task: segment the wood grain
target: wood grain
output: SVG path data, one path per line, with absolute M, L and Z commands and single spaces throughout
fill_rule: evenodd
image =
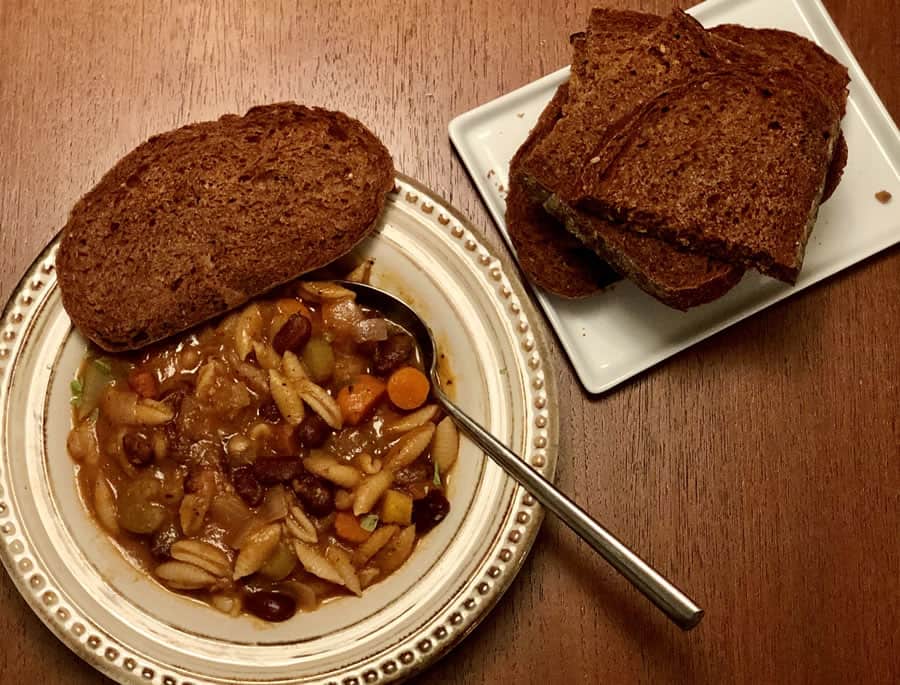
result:
M 900 423 L 900 345 L 900 256 L 895 248 L 740 324 L 658 366 L 601 400 L 585 396 L 558 348 L 551 353 L 561 387 L 562 444 L 558 483 L 707 608 L 705 623 L 687 635 L 674 629 L 563 527 L 552 521 L 545 525 L 534 552 L 505 598 L 477 631 L 417 681 L 423 683 L 519 682 L 524 683 L 890 683 L 900 681 Z M 67 209 L 116 159 L 152 133 L 263 102 L 290 99 L 348 111 L 370 125 L 392 150 L 398 167 L 443 194 L 476 223 L 497 252 L 507 253 L 446 137 L 448 119 L 566 64 L 566 36 L 581 27 L 591 3 L 565 0 L 491 3 L 414 0 L 305 2 L 196 0 L 30 2 L 0 2 L 0 297 L 4 300 L 27 266 L 64 222 Z M 95 683 L 100 677 L 63 647 L 28 609 L 5 574 L 0 574 L 0 681 Z M 826 0 L 825 4 L 892 116 L 900 116 L 900 83 L 896 78 L 900 17 L 894 0 Z M 662 12 L 672 3 L 647 0 L 616 5 Z

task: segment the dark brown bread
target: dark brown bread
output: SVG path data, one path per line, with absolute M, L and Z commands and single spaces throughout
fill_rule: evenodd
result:
M 566 203 L 581 196 L 580 173 L 582 165 L 607 139 L 609 126 L 648 101 L 666 87 L 710 70 L 706 63 L 718 54 L 705 30 L 693 19 L 682 12 L 673 13 L 663 21 L 654 15 L 601 9 L 591 11 L 588 29 L 583 40 L 575 39 L 570 98 L 563 110 L 564 115 L 550 132 L 523 162 L 522 169 L 530 184 L 556 194 Z
M 521 178 L 520 162 L 553 126 L 560 115 L 562 105 L 568 96 L 568 82 L 559 87 L 532 130 L 511 161 L 505 219 L 508 232 L 515 248 L 519 264 L 533 282 L 547 290 L 563 297 L 574 298 L 586 296 L 619 279 L 619 275 L 595 253 L 582 244 L 543 209 L 542 202 L 530 195 Z
M 828 170 L 823 191 L 822 204 L 831 197 L 837 188 L 843 175 L 844 169 L 847 163 L 849 152 L 845 137 L 841 131 L 835 144 L 835 148 L 831 163 Z
M 850 78 L 846 67 L 815 43 L 795 33 L 783 30 L 751 28 L 733 24 L 725 24 L 709 29 L 714 37 L 724 39 L 740 45 L 762 56 L 768 64 L 776 68 L 793 69 L 803 78 L 820 89 L 838 107 L 841 117 L 845 114 Z M 726 44 L 720 42 L 716 44 L 722 46 Z M 745 59 L 743 54 L 737 59 Z
M 64 306 L 77 327 L 100 347 L 110 351 L 134 349 L 181 331 L 239 305 L 273 287 L 327 263 L 351 249 L 374 228 L 394 181 L 393 163 L 385 146 L 361 123 L 341 113 L 286 103 L 252 108 L 244 116 L 226 115 L 217 121 L 194 124 L 153 137 L 120 160 L 74 207 L 63 230 L 57 265 Z
M 776 29 L 756 29 L 733 24 L 725 24 L 710 29 L 720 48 L 727 51 L 729 59 L 747 66 L 747 50 L 763 57 L 766 64 L 772 67 L 793 69 L 809 83 L 819 88 L 840 111 L 841 117 L 845 114 L 850 80 L 847 68 L 815 43 L 794 33 Z M 846 141 L 841 132 L 829 169 L 822 198 L 823 203 L 831 196 L 839 184 L 848 156 Z M 727 40 L 745 49 L 737 52 L 727 50 Z
M 665 91 L 627 121 L 590 160 L 582 176 L 584 196 L 576 206 L 692 249 L 733 262 L 739 262 L 792 284 L 799 272 L 807 239 L 814 222 L 839 129 L 840 113 L 823 95 L 791 71 L 749 72 L 734 69 L 705 76 Z
M 547 210 L 616 269 L 654 297 L 675 308 L 685 309 L 719 298 L 740 280 L 744 268 L 677 249 L 665 241 L 643 235 L 577 210 L 560 199 L 561 195 L 574 196 L 580 187 L 580 165 L 562 159 L 566 155 L 585 155 L 600 145 L 608 127 L 622 114 L 655 94 L 677 74 L 696 74 L 698 68 L 685 65 L 697 54 L 712 50 L 706 32 L 691 18 L 681 14 L 673 15 L 664 21 L 656 16 L 609 10 L 593 10 L 587 33 L 574 35 L 571 90 L 581 87 L 581 101 L 562 105 L 566 116 L 533 148 L 540 148 L 541 152 L 522 151 L 522 175 L 535 200 L 543 201 Z M 547 241 L 546 252 L 553 252 L 553 241 Z M 534 270 L 544 279 L 539 262 Z M 555 192 L 551 194 L 543 183 L 549 183 Z M 546 144 L 551 136 L 556 145 Z
M 557 161 L 532 154 L 526 164 L 534 174 L 523 174 L 535 199 L 547 201 L 550 194 L 535 178 L 558 183 L 571 182 L 573 168 L 556 167 L 568 144 L 585 150 L 587 140 L 607 135 L 600 124 L 612 118 L 611 112 L 629 103 L 626 98 L 641 89 L 652 92 L 673 84 L 680 73 L 700 74 L 703 68 L 721 67 L 723 63 L 764 68 L 791 67 L 803 72 L 804 76 L 827 93 L 842 111 L 846 104 L 847 70 L 813 43 L 793 33 L 727 25 L 705 32 L 690 18 L 678 12 L 664 21 L 655 16 L 595 9 L 586 33 L 573 36 L 572 86 L 586 102 L 565 107 L 568 118 L 552 132 L 556 143 L 543 145 Z M 666 242 L 645 236 L 633 236 L 633 232 L 562 204 L 556 196 L 545 205 L 571 232 L 644 290 L 673 307 L 685 309 L 717 298 L 740 280 L 743 268 L 699 254 L 689 255 Z M 607 85 L 619 78 L 628 32 L 633 33 L 631 50 L 644 49 L 648 51 L 629 62 L 628 76 L 641 77 L 639 87 L 620 97 L 610 97 Z M 840 179 L 847 148 L 841 136 L 829 173 L 824 196 L 828 197 Z M 701 60 L 700 71 L 687 69 L 680 62 L 693 52 L 711 56 Z M 573 135 L 587 123 L 588 136 Z M 618 41 L 613 48 L 604 43 L 612 37 Z M 548 242 L 547 249 L 552 252 L 553 242 Z M 643 32 L 643 44 L 637 42 Z
M 561 113 L 568 87 L 564 83 L 545 109 L 538 123 L 511 163 L 510 194 L 507 199 L 507 226 L 524 269 L 533 281 L 555 292 L 562 290 L 564 295 L 586 294 L 595 291 L 596 267 L 579 272 L 572 266 L 580 264 L 568 258 L 571 253 L 581 255 L 586 246 L 609 259 L 614 269 L 632 280 L 645 291 L 671 307 L 685 309 L 720 297 L 740 280 L 744 269 L 695 253 L 679 251 L 664 241 L 628 230 L 572 209 L 552 195 L 545 196 L 545 208 L 534 199 L 537 193 L 529 194 L 519 170 L 520 161 L 550 128 Z M 563 222 L 573 236 L 563 230 L 557 222 Z M 595 256 L 596 262 L 606 265 Z
M 683 310 L 718 299 L 739 282 L 744 273 L 743 269 L 700 254 L 673 249 L 667 242 L 652 237 L 613 227 L 608 222 L 577 210 L 559 200 L 557 196 L 550 195 L 545 204 L 546 211 L 564 222 L 567 228 L 585 244 L 608 258 L 615 269 L 626 276 L 643 290 L 668 306 Z

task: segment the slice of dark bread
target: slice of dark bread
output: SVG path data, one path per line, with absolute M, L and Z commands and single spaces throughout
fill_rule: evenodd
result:
M 808 236 L 815 221 L 840 124 L 840 111 L 820 92 L 790 70 L 754 72 L 735 69 L 706 75 L 666 91 L 619 125 L 619 129 L 589 161 L 582 174 L 583 196 L 575 205 L 611 220 L 626 222 L 631 230 L 640 230 L 712 256 L 751 267 L 792 284 L 799 272 Z
M 641 289 L 670 307 L 684 310 L 718 299 L 738 283 L 743 275 L 744 269 L 698 253 L 675 250 L 665 241 L 616 227 L 610 223 L 584 212 L 577 211 L 554 195 L 549 195 L 544 209 L 565 224 L 568 230 L 599 254 L 605 255 L 616 270 L 625 275 Z
M 655 91 L 671 85 L 684 73 L 695 75 L 728 63 L 761 68 L 793 67 L 834 99 L 835 105 L 843 110 L 846 100 L 846 69 L 813 43 L 797 35 L 779 30 L 759 30 L 727 25 L 706 33 L 690 18 L 678 12 L 664 20 L 651 15 L 594 10 L 586 33 L 573 35 L 572 88 L 585 102 L 566 105 L 567 118 L 548 137 L 556 141 L 545 156 L 531 154 L 525 165 L 534 173 L 522 175 L 535 200 L 544 200 L 547 209 L 586 244 L 651 295 L 669 305 L 683 309 L 714 300 L 739 281 L 743 268 L 699 254 L 689 254 L 666 242 L 646 236 L 636 236 L 628 228 L 602 220 L 564 204 L 536 179 L 565 186 L 579 166 L 559 167 L 559 157 L 567 155 L 566 144 L 583 150 L 590 139 L 602 138 L 616 110 L 632 103 L 626 97 Z M 836 188 L 845 159 L 846 145 L 841 137 L 826 183 L 825 198 Z M 640 86 L 617 98 L 608 96 L 607 84 L 613 83 L 613 93 L 628 78 L 641 77 Z M 629 61 L 628 73 L 623 77 L 619 73 L 629 33 L 634 51 L 645 50 Z M 703 55 L 699 70 L 680 63 L 698 53 Z M 584 137 L 575 135 L 582 130 L 588 131 Z M 618 41 L 610 47 L 610 38 Z
M 710 29 L 710 33 L 719 40 L 717 44 L 726 54 L 729 60 L 747 66 L 747 51 L 763 56 L 766 64 L 774 68 L 786 68 L 794 70 L 812 85 L 818 87 L 839 110 L 842 117 L 845 113 L 850 79 L 847 68 L 815 43 L 792 32 L 775 29 L 757 29 L 734 24 L 724 24 Z M 846 141 L 841 132 L 829 168 L 822 199 L 823 203 L 831 196 L 839 184 L 848 156 Z M 743 50 L 729 50 L 729 42 L 741 46 Z
M 607 128 L 619 114 L 654 95 L 669 78 L 669 64 L 678 60 L 673 72 L 695 74 L 697 69 L 679 63 L 709 46 L 709 39 L 700 25 L 685 15 L 676 15 L 664 21 L 656 16 L 609 10 L 594 10 L 586 33 L 572 36 L 573 53 L 570 93 L 581 87 L 581 102 L 562 102 L 564 116 L 536 143 L 532 141 L 517 152 L 516 166 L 535 203 L 539 202 L 585 244 L 589 246 L 618 271 L 651 295 L 670 306 L 683 310 L 708 302 L 724 294 L 740 280 L 744 268 L 678 249 L 663 240 L 633 232 L 624 227 L 578 211 L 561 200 L 559 190 L 569 185 L 569 194 L 574 194 L 579 187 L 580 166 L 564 161 L 556 154 L 564 149 L 566 155 L 586 154 L 600 144 Z M 556 243 L 547 240 L 544 252 L 557 253 Z M 551 136 L 561 147 L 546 145 Z M 554 184 L 552 194 L 544 183 Z M 519 233 L 536 233 L 523 227 Z M 638 48 L 646 51 L 635 59 Z
M 553 126 L 560 115 L 562 106 L 568 95 L 568 82 L 559 87 L 527 138 L 517 151 L 510 164 L 505 220 L 508 233 L 513 243 L 519 263 L 532 282 L 557 295 L 568 298 L 574 298 L 586 296 L 619 279 L 619 275 L 598 256 L 569 233 L 552 217 L 545 212 L 541 202 L 528 192 L 521 178 L 520 162 Z
M 62 232 L 57 267 L 64 306 L 77 327 L 101 348 L 112 351 L 134 349 L 184 330 L 235 307 L 261 293 L 345 254 L 374 228 L 394 181 L 394 167 L 388 150 L 364 125 L 344 114 L 287 103 L 251 108 L 244 116 L 226 115 L 216 121 L 193 124 L 153 137 L 124 157 L 75 205 Z
M 634 232 L 577 211 L 558 201 L 554 195 L 544 195 L 545 206 L 534 199 L 538 194 L 521 179 L 520 162 L 548 131 L 561 115 L 569 85 L 563 84 L 543 112 L 538 123 L 513 159 L 510 168 L 510 190 L 507 199 L 507 227 L 523 268 L 532 280 L 547 289 L 569 297 L 590 294 L 598 289 L 598 276 L 610 268 L 595 255 L 601 254 L 610 260 L 613 268 L 633 281 L 645 291 L 671 307 L 685 309 L 716 299 L 736 284 L 743 274 L 743 269 L 699 254 L 679 251 L 664 241 Z
M 583 39 L 573 40 L 573 59 L 570 95 L 561 118 L 551 131 L 522 162 L 522 170 L 530 185 L 544 188 L 566 202 L 581 196 L 580 175 L 581 167 L 606 140 L 609 126 L 649 100 L 667 86 L 711 70 L 704 62 L 713 61 L 712 69 L 720 65 L 714 59 L 717 52 L 705 30 L 692 18 L 682 12 L 674 13 L 664 20 L 652 15 L 595 8 L 591 13 L 588 29 Z

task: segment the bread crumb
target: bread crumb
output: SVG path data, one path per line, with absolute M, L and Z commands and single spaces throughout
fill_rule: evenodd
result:
M 492 169 L 489 169 L 487 173 L 487 178 L 491 178 L 495 173 L 496 172 Z
M 885 190 L 881 190 L 875 194 L 875 199 L 882 204 L 887 204 L 892 198 L 892 194 Z
M 599 156 L 595 156 L 589 160 L 589 163 L 593 165 L 594 164 L 596 164 L 600 162 L 600 158 Z
M 525 117 L 524 116 L 524 112 L 520 112 L 515 115 L 519 118 Z

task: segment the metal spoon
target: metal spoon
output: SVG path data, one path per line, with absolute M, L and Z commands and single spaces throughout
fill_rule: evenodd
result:
M 452 402 L 441 389 L 436 363 L 438 358 L 435 340 L 429 328 L 409 306 L 395 296 L 371 286 L 347 281 L 338 282 L 357 294 L 357 303 L 377 309 L 389 319 L 403 327 L 413 336 L 420 350 L 424 366 L 429 370 L 435 397 L 445 410 L 471 439 L 481 447 L 500 467 L 528 490 L 536 499 L 565 523 L 673 621 L 680 628 L 688 630 L 697 625 L 703 617 L 703 610 L 605 529 L 576 504 Z

